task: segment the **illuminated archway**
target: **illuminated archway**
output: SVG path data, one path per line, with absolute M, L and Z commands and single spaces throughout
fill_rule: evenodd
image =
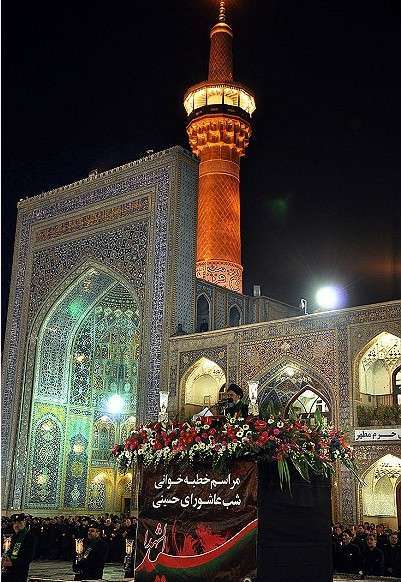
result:
M 360 399 L 363 404 L 369 404 L 376 405 L 393 403 L 393 394 L 392 379 L 393 373 L 401 363 L 401 338 L 389 333 L 385 332 L 373 339 L 363 351 L 360 357 L 359 366 L 359 387 Z
M 184 409 L 182 412 L 184 417 L 189 417 L 207 407 L 211 407 L 218 402 L 220 389 L 226 381 L 225 373 L 219 365 L 203 356 L 197 361 L 183 377 L 182 386 L 184 393 Z
M 401 458 L 390 454 L 383 457 L 371 465 L 365 473 L 363 477 L 365 485 L 361 487 L 363 520 L 375 523 L 384 523 L 393 529 L 397 529 L 400 516 L 397 515 L 397 498 L 396 500 L 397 487 L 401 481 Z
M 109 449 L 119 438 L 119 426 L 128 418 L 136 415 L 140 333 L 140 316 L 138 303 L 132 292 L 117 278 L 99 268 L 89 268 L 74 280 L 54 303 L 42 322 L 36 343 L 35 368 L 31 409 L 31 426 L 29 437 L 24 506 L 28 508 L 81 511 L 93 506 L 92 493 L 107 503 L 106 481 L 93 481 L 92 467 L 114 468 Z M 108 408 L 109 396 L 117 394 L 121 397 L 122 411 L 112 414 Z M 45 469 L 50 449 L 45 443 L 51 441 L 54 458 L 52 479 L 46 479 Z M 42 421 L 51 415 L 52 429 L 44 433 Z
M 397 424 L 397 414 L 394 405 L 398 404 L 398 394 L 401 390 L 397 385 L 397 371 L 401 364 L 401 338 L 387 332 L 383 332 L 371 340 L 360 353 L 355 362 L 355 378 L 356 392 L 355 396 L 356 412 L 356 419 L 358 426 L 386 425 Z
M 309 419 L 313 422 L 315 414 L 319 413 L 323 420 L 326 424 L 330 419 L 331 413 L 329 406 L 323 397 L 319 394 L 310 386 L 306 386 L 297 394 L 292 399 L 289 404 L 286 412 L 291 412 L 299 417 L 303 419 Z
M 286 414 L 291 406 L 295 406 L 300 414 L 304 416 L 308 414 L 312 415 L 318 408 L 326 418 L 331 419 L 335 417 L 333 408 L 334 402 L 330 388 L 309 369 L 300 362 L 292 359 L 285 358 L 260 377 L 259 390 L 259 405 L 261 409 L 270 407 Z M 307 411 L 308 405 L 311 410 Z

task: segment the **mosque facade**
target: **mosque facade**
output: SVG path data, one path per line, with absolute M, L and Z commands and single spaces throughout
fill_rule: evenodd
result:
M 333 480 L 333 518 L 348 523 L 363 519 L 395 526 L 401 519 L 401 300 L 303 316 L 299 309 L 262 295 L 243 295 L 239 231 L 239 160 L 249 139 L 254 102 L 251 92 L 233 81 L 228 57 L 232 33 L 223 13 L 212 31 L 212 54 L 223 55 L 226 67 L 222 72 L 213 60 L 207 81 L 190 89 L 185 96 L 191 152 L 177 146 L 107 171 L 93 173 L 79 181 L 24 200 L 19 203 L 4 356 L 2 415 L 3 511 L 20 510 L 41 515 L 130 511 L 132 476 L 117 473 L 109 453 L 114 443 L 123 440 L 135 424 L 156 419 L 163 408 L 171 419 L 182 419 L 218 401 L 223 383 L 236 382 L 247 392 L 250 383 L 257 388 L 260 405 L 269 403 L 286 411 L 291 407 L 306 417 L 319 409 L 328 422 L 348 427 L 366 485 L 358 485 L 347 472 L 338 470 Z M 217 208 L 224 236 L 215 237 Z

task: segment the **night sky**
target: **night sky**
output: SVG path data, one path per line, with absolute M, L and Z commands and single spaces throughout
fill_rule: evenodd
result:
M 257 109 L 253 117 L 253 136 L 241 169 L 242 238 L 245 292 L 260 283 L 264 294 L 296 305 L 302 296 L 312 301 L 317 286 L 331 282 L 345 287 L 348 306 L 398 299 L 401 295 L 400 100 L 400 4 L 396 1 L 363 2 L 356 0 L 230 0 L 227 18 L 234 30 L 235 78 L 255 91 Z M 217 16 L 217 0 L 163 0 L 131 2 L 7 2 L 3 12 L 3 291 L 6 298 L 11 266 L 17 200 L 85 177 L 92 168 L 104 170 L 141 157 L 149 148 L 156 151 L 178 144 L 188 148 L 182 97 L 187 87 L 207 78 L 209 31 Z

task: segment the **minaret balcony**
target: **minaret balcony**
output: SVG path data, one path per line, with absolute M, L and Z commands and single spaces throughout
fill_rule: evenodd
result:
M 249 91 L 238 85 L 218 85 L 202 84 L 188 90 L 184 98 L 184 106 L 190 121 L 195 118 L 208 114 L 225 114 L 238 116 L 249 120 L 256 108 L 254 98 Z

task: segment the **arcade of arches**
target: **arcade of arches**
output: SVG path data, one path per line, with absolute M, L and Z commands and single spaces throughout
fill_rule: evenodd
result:
M 65 290 L 46 315 L 40 329 L 36 347 L 35 366 L 24 502 L 26 508 L 38 509 L 98 512 L 112 510 L 121 511 L 127 494 L 125 480 L 123 486 L 110 457 L 110 450 L 114 443 L 127 436 L 136 423 L 137 392 L 140 334 L 140 318 L 139 305 L 131 292 L 117 279 L 100 270 L 89 269 Z M 120 404 L 119 410 L 109 404 L 117 400 Z

